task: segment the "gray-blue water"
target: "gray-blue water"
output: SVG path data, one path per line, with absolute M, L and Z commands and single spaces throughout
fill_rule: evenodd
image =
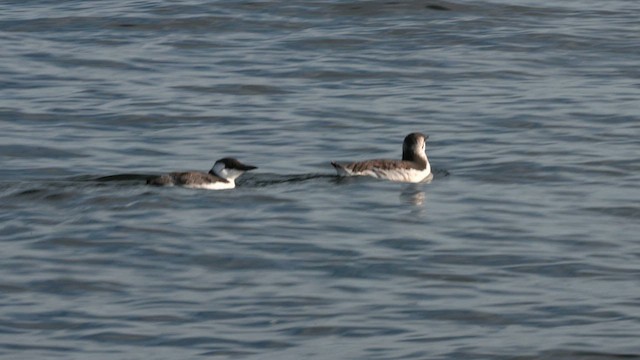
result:
M 639 359 L 640 351 L 640 2 L 633 0 L 589 1 L 470 0 L 450 1 L 41 1 L 0 1 L 0 357 L 4 359 L 582 359 Z M 400 157 L 402 137 L 415 130 L 430 134 L 427 151 L 436 174 L 432 183 L 413 185 L 365 179 L 337 180 L 328 161 Z M 229 155 L 260 168 L 243 176 L 234 191 L 213 191 L 145 186 L 144 176 L 178 170 L 208 170 L 216 159 Z

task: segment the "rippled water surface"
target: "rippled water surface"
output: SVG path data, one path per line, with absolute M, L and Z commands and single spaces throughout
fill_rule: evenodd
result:
M 0 357 L 10 359 L 186 359 L 193 358 L 306 359 L 640 359 L 640 45 L 640 3 L 634 0 L 541 2 L 537 1 L 198 1 L 45 1 L 0 2 L 0 274 Z M 402 137 L 415 130 L 430 134 L 427 151 L 436 175 L 431 183 L 409 184 L 335 177 L 329 161 L 400 157 Z M 208 170 L 216 159 L 229 155 L 260 168 L 241 177 L 235 191 L 213 191 L 145 186 L 146 176 L 176 170 Z

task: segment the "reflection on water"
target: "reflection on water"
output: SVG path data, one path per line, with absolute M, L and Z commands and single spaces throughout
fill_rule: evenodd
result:
M 405 203 L 417 206 L 421 206 L 425 204 L 426 198 L 426 194 L 424 190 L 424 184 L 408 184 L 401 192 L 399 197 L 403 203 Z

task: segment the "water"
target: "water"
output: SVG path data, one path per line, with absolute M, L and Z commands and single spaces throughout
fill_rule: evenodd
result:
M 246 359 L 640 359 L 640 240 L 639 141 L 640 49 L 637 45 L 639 3 L 630 0 L 549 2 L 468 0 L 459 2 L 379 1 L 344 2 L 144 1 L 5 1 L 0 4 L 0 240 L 0 358 L 129 359 L 241 358 Z M 338 180 L 328 161 L 400 157 L 402 137 L 415 130 L 431 134 L 427 150 L 436 174 L 432 183 L 413 185 L 362 179 Z M 233 156 L 260 168 L 243 176 L 233 192 L 145 187 L 144 176 L 185 169 L 208 170 L 222 156 Z

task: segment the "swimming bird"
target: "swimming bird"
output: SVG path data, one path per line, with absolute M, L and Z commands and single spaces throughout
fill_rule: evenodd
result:
M 406 136 L 403 143 L 403 152 L 401 160 L 395 160 L 379 159 L 356 162 L 346 163 L 331 162 L 339 176 L 370 176 L 376 178 L 400 182 L 407 182 L 416 183 L 427 179 L 431 174 L 431 167 L 425 151 L 427 136 L 417 131 Z
M 235 179 L 247 171 L 255 169 L 258 167 L 243 164 L 236 159 L 227 157 L 216 161 L 212 168 L 208 173 L 192 171 L 182 172 L 175 172 L 147 179 L 147 184 L 159 186 L 181 186 L 189 188 L 206 189 L 212 190 L 231 189 L 235 188 Z

